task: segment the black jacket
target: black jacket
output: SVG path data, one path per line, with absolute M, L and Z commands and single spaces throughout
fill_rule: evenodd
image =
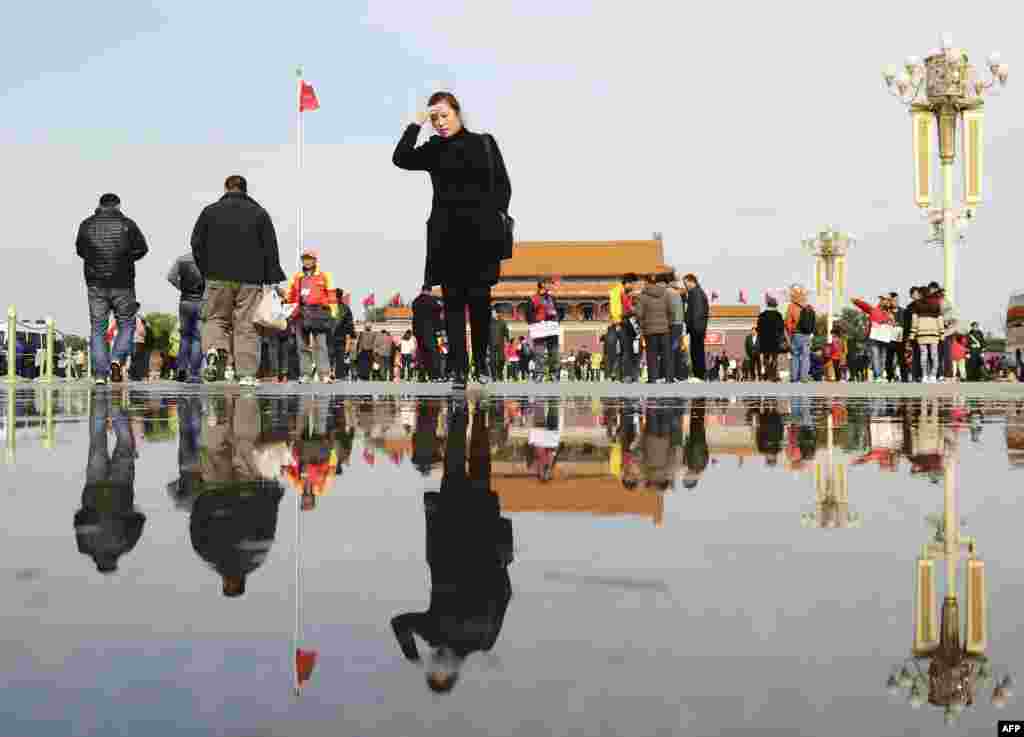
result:
M 440 302 L 435 296 L 421 292 L 412 302 L 413 320 L 413 332 L 418 338 L 427 337 L 433 337 L 441 325 L 442 306 Z
M 356 338 L 353 315 L 351 310 L 347 304 L 338 304 L 338 316 L 337 323 L 333 332 L 333 341 L 336 346 L 344 346 L 348 337 Z
M 757 323 L 758 339 L 758 351 L 762 354 L 781 354 L 785 337 L 785 324 L 782 316 L 775 308 L 765 310 L 759 315 Z
M 698 285 L 687 291 L 686 316 L 686 325 L 688 333 L 698 333 L 702 334 L 706 332 L 709 316 L 709 306 L 707 296 L 702 288 Z
M 168 281 L 180 291 L 180 299 L 184 302 L 201 302 L 204 296 L 205 281 L 197 266 L 193 256 L 189 254 L 180 257 L 175 261 L 167 275 Z
M 143 235 L 135 222 L 121 213 L 117 208 L 96 208 L 95 214 L 80 224 L 76 240 L 76 252 L 84 260 L 84 275 L 87 285 L 110 288 L 133 288 L 135 281 L 135 262 L 147 255 L 148 247 Z
M 424 283 L 433 286 L 442 284 L 470 286 L 497 283 L 503 243 L 503 226 L 498 216 L 498 211 L 507 211 L 511 196 L 511 185 L 500 150 L 492 137 L 494 165 L 494 190 L 490 186 L 491 172 L 483 136 L 464 129 L 448 139 L 435 135 L 421 147 L 414 147 L 421 127 L 414 124 L 407 127 L 393 154 L 393 163 L 400 168 L 412 171 L 425 171 L 430 174 L 433 187 L 432 209 L 427 224 L 427 252 Z
M 254 200 L 244 194 L 231 192 L 224 195 L 219 201 L 204 208 L 195 225 L 191 241 L 192 251 L 197 265 L 206 280 L 234 281 L 251 284 L 272 284 L 285 281 L 286 277 L 281 267 L 275 230 L 269 214 Z

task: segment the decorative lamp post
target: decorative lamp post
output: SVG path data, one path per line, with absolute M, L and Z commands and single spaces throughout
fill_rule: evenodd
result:
M 942 241 L 944 252 L 944 286 L 947 299 L 956 304 L 955 281 L 955 247 L 959 232 L 974 215 L 982 194 L 982 148 L 984 94 L 1005 87 L 1010 69 L 997 52 L 990 55 L 987 62 L 990 77 L 982 78 L 964 50 L 953 47 L 951 34 L 942 34 L 941 48 L 929 51 L 923 61 L 914 55 L 906 59 L 902 70 L 896 66 L 887 67 L 882 75 L 890 93 L 909 109 L 911 115 L 914 164 L 914 200 L 932 226 L 932 242 Z M 941 208 L 933 209 L 931 187 L 933 132 L 937 126 L 943 189 Z M 963 162 L 963 200 L 961 208 L 953 208 L 953 166 L 956 160 L 957 127 L 961 130 Z
M 862 520 L 860 514 L 849 509 L 847 465 L 836 461 L 834 451 L 833 417 L 830 411 L 826 416 L 827 426 L 827 468 L 825 460 L 818 458 L 815 462 L 815 510 L 801 513 L 801 526 L 807 528 L 861 528 Z
M 963 711 L 974 704 L 976 687 L 993 687 L 991 702 L 997 708 L 1003 708 L 1012 697 L 1013 678 L 1008 674 L 995 678 L 987 655 L 987 603 L 984 562 L 978 558 L 974 538 L 960 535 L 960 521 L 956 514 L 956 459 L 949 456 L 946 461 L 943 515 L 930 542 L 925 544 L 916 563 L 914 602 L 914 639 L 910 657 L 891 672 L 886 685 L 891 696 L 904 695 L 912 708 L 919 709 L 925 702 L 943 709 L 946 724 L 953 727 Z M 963 555 L 966 563 L 966 589 L 963 636 L 961 632 L 960 600 L 956 577 L 959 561 Z M 937 603 L 935 563 L 940 560 L 946 561 L 946 592 L 942 599 L 941 615 Z
M 828 226 L 819 233 L 808 236 L 801 241 L 802 245 L 815 259 L 815 290 L 818 295 L 824 295 L 827 309 L 827 334 L 831 334 L 834 317 L 834 304 L 836 293 L 841 297 L 846 293 L 846 261 L 850 247 L 857 241 L 853 234 L 843 232 L 832 226 Z

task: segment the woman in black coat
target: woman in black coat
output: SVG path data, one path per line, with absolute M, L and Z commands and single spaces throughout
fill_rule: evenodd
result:
M 451 351 L 448 364 L 454 368 L 454 389 L 464 388 L 469 360 L 465 350 L 465 312 L 468 305 L 471 322 L 475 379 L 486 382 L 491 319 L 490 288 L 497 283 L 504 242 L 504 225 L 499 213 L 507 211 L 511 195 L 511 186 L 500 151 L 492 136 L 469 132 L 462 123 L 460 105 L 451 93 L 437 92 L 429 100 L 429 113 L 417 113 L 417 121 L 407 127 L 394 152 L 393 163 L 401 169 L 429 172 L 433 187 L 432 209 L 427 224 L 427 250 L 424 284 L 442 287 L 445 306 L 446 329 Z M 437 134 L 419 148 L 415 146 L 421 127 L 428 117 Z
M 777 300 L 769 294 L 766 298 L 766 309 L 759 315 L 757 323 L 758 346 L 761 354 L 765 379 L 769 381 L 778 381 L 778 355 L 783 352 L 785 340 L 785 325 L 783 317 L 777 309 L 778 305 Z

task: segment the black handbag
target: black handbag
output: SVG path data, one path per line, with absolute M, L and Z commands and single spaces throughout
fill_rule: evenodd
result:
M 505 210 L 499 209 L 497 214 L 501 231 L 502 244 L 501 259 L 508 259 L 512 257 L 513 249 L 515 220 Z M 483 134 L 482 138 L 488 159 L 489 175 L 489 192 L 494 194 L 496 187 L 496 174 L 492 142 L 492 137 L 488 134 Z
M 332 326 L 332 320 L 330 312 L 327 307 L 320 305 L 313 305 L 301 304 L 301 312 L 302 326 L 304 330 L 315 333 L 330 333 Z

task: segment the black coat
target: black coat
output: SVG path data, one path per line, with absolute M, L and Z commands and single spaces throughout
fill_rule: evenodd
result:
M 194 227 L 191 244 L 196 263 L 206 280 L 234 281 L 251 284 L 272 284 L 285 281 L 286 277 L 281 267 L 275 230 L 269 214 L 254 200 L 244 194 L 231 192 L 224 195 L 219 201 L 204 208 Z
M 421 293 L 412 301 L 413 321 L 413 333 L 418 338 L 432 338 L 440 327 L 442 322 L 442 307 L 440 302 L 433 294 Z
M 354 326 L 354 321 L 351 309 L 345 304 L 339 304 L 338 309 L 339 315 L 333 333 L 333 343 L 339 347 L 345 347 L 347 337 L 357 338 Z
M 432 208 L 427 224 L 427 249 L 424 284 L 467 286 L 497 283 L 503 245 L 503 226 L 497 212 L 507 211 L 511 196 L 511 186 L 502 156 L 496 142 L 492 146 L 494 161 L 494 191 L 490 185 L 491 172 L 483 136 L 464 129 L 447 139 L 435 135 L 422 146 L 414 148 L 421 127 L 414 124 L 407 127 L 394 152 L 393 163 L 400 168 L 412 171 L 428 171 L 433 187 Z
M 707 297 L 702 287 L 698 285 L 687 291 L 686 316 L 685 316 L 687 332 L 702 334 L 706 332 L 709 316 L 709 305 Z
M 76 242 L 76 252 L 84 261 L 84 275 L 87 285 L 108 288 L 133 288 L 135 281 L 135 262 L 147 255 L 148 247 L 143 235 L 135 222 L 121 213 L 117 208 L 96 208 L 95 214 L 82 222 L 79 227 Z
M 775 309 L 767 309 L 759 315 L 757 323 L 758 339 L 758 351 L 762 354 L 778 354 L 782 352 L 783 344 L 785 337 L 785 323 L 781 314 Z

